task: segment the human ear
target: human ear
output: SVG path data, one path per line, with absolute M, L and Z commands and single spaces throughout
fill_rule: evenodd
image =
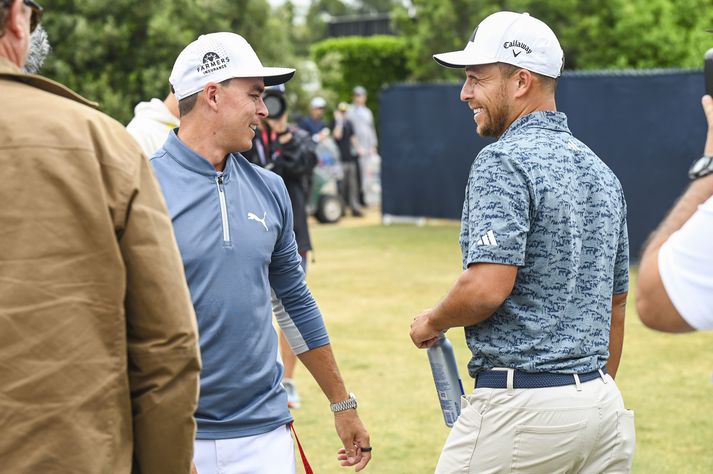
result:
M 533 84 L 534 78 L 531 72 L 525 69 L 518 70 L 513 79 L 515 79 L 517 85 L 515 93 L 515 97 L 521 97 L 527 93 L 531 88 Z
M 220 92 L 219 88 L 217 84 L 212 82 L 205 85 L 202 92 L 208 106 L 211 110 L 216 111 L 218 107 L 218 103 L 220 99 Z
M 29 36 L 29 28 L 26 26 L 29 24 L 29 20 L 26 16 L 23 10 L 23 4 L 22 0 L 16 0 L 11 3 L 8 15 L 7 31 L 11 32 L 13 34 L 19 39 L 23 39 L 26 35 Z

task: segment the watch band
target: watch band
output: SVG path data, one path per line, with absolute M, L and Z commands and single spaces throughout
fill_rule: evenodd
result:
M 713 173 L 713 155 L 705 155 L 695 161 L 690 168 L 688 174 L 690 179 L 693 180 L 700 178 L 709 174 Z
M 343 401 L 338 402 L 330 405 L 330 408 L 333 413 L 344 411 L 350 409 L 357 409 L 357 401 L 355 396 L 353 393 L 349 393 L 349 398 Z

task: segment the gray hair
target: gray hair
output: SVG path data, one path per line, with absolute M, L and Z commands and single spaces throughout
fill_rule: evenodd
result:
M 46 58 L 52 49 L 48 39 L 48 35 L 40 23 L 31 35 L 28 50 L 26 63 L 24 67 L 25 72 L 32 74 L 37 74 L 42 67 Z

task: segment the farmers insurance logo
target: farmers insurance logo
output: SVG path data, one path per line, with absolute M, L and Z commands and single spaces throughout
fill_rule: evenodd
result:
M 214 72 L 221 69 L 227 68 L 227 63 L 231 62 L 229 57 L 221 58 L 217 53 L 213 52 L 207 52 L 203 57 L 201 65 L 197 66 L 197 72 L 202 73 L 204 76 Z
M 506 41 L 503 45 L 504 49 L 513 48 L 519 48 L 520 50 L 516 52 L 515 49 L 512 50 L 513 56 L 518 57 L 524 50 L 528 55 L 532 52 L 531 48 L 525 44 L 516 40 L 511 41 Z

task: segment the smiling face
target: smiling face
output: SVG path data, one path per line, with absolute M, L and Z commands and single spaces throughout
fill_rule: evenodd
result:
M 509 78 L 504 76 L 497 64 L 488 64 L 486 65 L 469 66 L 465 68 L 466 78 L 460 94 L 460 99 L 465 102 L 473 110 L 477 133 L 482 136 L 500 137 L 512 122 L 511 115 L 511 99 L 508 94 L 508 82 Z
M 262 78 L 236 78 L 219 85 L 222 89 L 222 99 L 220 103 L 220 119 L 227 131 L 225 138 L 225 145 L 228 150 L 239 152 L 248 151 L 252 146 L 252 140 L 255 135 L 255 130 L 262 119 L 267 117 L 267 108 L 264 103 L 262 97 L 264 90 L 264 83 Z

